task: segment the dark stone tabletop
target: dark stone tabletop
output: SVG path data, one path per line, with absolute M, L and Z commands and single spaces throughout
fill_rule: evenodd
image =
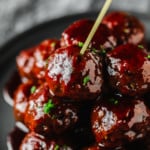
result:
M 93 10 L 97 10 L 98 11 L 104 2 L 104 0 L 0 0 L 0 46 L 1 46 L 16 35 L 36 25 L 45 21 L 60 17 L 78 13 L 85 12 Z M 150 0 L 127 0 L 123 1 L 119 0 L 113 0 L 113 4 L 112 2 L 111 8 L 115 9 L 119 9 L 137 11 L 141 13 L 150 13 Z

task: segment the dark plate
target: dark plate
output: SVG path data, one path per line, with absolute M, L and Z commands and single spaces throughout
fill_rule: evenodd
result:
M 49 38 L 58 38 L 60 37 L 62 32 L 69 24 L 78 19 L 85 18 L 95 18 L 97 15 L 97 13 L 88 13 L 75 15 L 71 16 L 65 17 L 51 21 L 46 22 L 35 27 L 19 35 L 10 41 L 5 44 L 0 50 L 0 127 L 0 150 L 6 150 L 7 148 L 6 143 L 6 139 L 9 132 L 13 129 L 14 125 L 14 121 L 12 107 L 8 105 L 5 101 L 3 97 L 3 90 L 7 81 L 8 81 L 14 70 L 16 69 L 15 60 L 16 55 L 18 54 L 20 50 L 30 47 L 38 43 L 44 39 Z M 134 15 L 138 17 L 144 24 L 146 28 L 146 33 L 147 39 L 150 39 L 150 16 L 141 15 L 141 14 L 134 13 Z

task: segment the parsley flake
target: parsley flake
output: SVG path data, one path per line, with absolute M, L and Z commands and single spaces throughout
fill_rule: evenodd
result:
M 102 55 L 105 55 L 106 54 L 106 50 L 104 48 L 101 52 Z
M 138 45 L 138 48 L 143 49 L 145 47 L 142 45 Z
M 102 55 L 106 55 L 106 51 L 102 45 L 100 45 L 101 53 Z
M 85 76 L 83 80 L 83 84 L 84 86 L 90 81 L 90 77 L 89 76 Z
M 117 100 L 113 98 L 109 99 L 110 102 L 116 105 L 118 104 L 118 100 Z
M 98 53 L 97 52 L 96 48 L 92 48 L 92 50 L 94 53 Z
M 150 59 L 150 54 L 149 55 L 148 53 L 147 58 Z
M 83 47 L 84 43 L 82 42 L 78 42 L 78 45 L 81 49 Z
M 44 109 L 43 107 L 44 111 L 45 115 L 46 114 L 50 113 L 51 109 L 53 109 L 55 106 L 52 102 L 51 98 L 47 103 L 44 104 Z
M 54 150 L 59 150 L 59 145 L 55 144 L 57 145 L 54 147 Z
M 36 90 L 36 86 L 32 86 L 30 90 L 30 93 L 33 94 Z

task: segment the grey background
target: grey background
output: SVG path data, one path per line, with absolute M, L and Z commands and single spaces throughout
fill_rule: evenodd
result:
M 1 46 L 16 35 L 21 33 L 32 27 L 45 21 L 50 20 L 55 18 L 59 18 L 63 16 L 67 16 L 67 15 L 80 13 L 90 11 L 98 11 L 104 2 L 104 0 L 0 0 L 0 46 Z M 112 9 L 120 9 L 124 10 L 137 11 L 141 13 L 150 14 L 150 0 L 113 0 L 113 2 L 111 6 Z

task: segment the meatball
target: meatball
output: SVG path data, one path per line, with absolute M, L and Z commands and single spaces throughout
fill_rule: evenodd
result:
M 80 55 L 80 48 L 76 46 L 71 46 L 67 47 L 58 49 L 50 56 L 46 73 L 46 80 L 50 88 L 53 95 L 60 97 L 65 97 L 72 100 L 76 101 L 89 100 L 93 100 L 97 98 L 101 93 L 101 89 L 103 81 L 102 76 L 102 69 L 101 58 L 96 54 L 87 50 L 84 55 Z
M 144 48 L 130 44 L 125 44 L 127 45 L 122 45 L 107 53 L 106 58 L 107 69 L 109 81 L 111 86 L 119 91 L 123 94 L 131 96 L 135 96 L 144 94 L 145 93 L 150 91 L 150 61 L 149 56 L 148 54 L 144 52 Z
M 19 150 L 20 145 L 23 139 L 27 133 L 21 129 L 16 125 L 15 125 L 14 129 L 8 134 L 7 139 L 7 144 L 8 150 Z
M 89 33 L 92 28 L 93 24 L 94 26 L 94 21 L 92 20 L 87 19 L 83 19 L 75 22 L 65 29 L 63 33 L 62 32 L 61 44 L 62 46 L 77 45 L 81 43 L 84 43 Z M 116 44 L 116 40 L 115 38 L 108 28 L 103 24 L 101 24 L 97 30 L 90 44 L 89 43 L 89 47 L 95 48 L 96 49 L 101 50 L 101 48 L 112 49 Z
M 36 78 L 40 80 L 44 80 L 45 82 L 45 65 L 46 67 L 48 57 L 58 48 L 60 47 L 59 42 L 60 41 L 53 39 L 49 39 L 51 40 L 46 40 L 42 42 L 42 43 L 38 45 L 34 51 L 33 55 L 35 59 L 35 64 L 33 70 L 33 72 Z
M 45 135 L 60 134 L 67 130 L 71 129 L 76 123 L 78 119 L 77 108 L 71 104 L 66 102 L 67 103 L 63 103 L 62 100 L 52 97 L 49 91 L 50 90 L 47 84 L 46 83 L 42 85 L 30 96 L 28 104 L 26 111 L 25 118 L 25 123 L 28 128 L 32 131 Z
M 143 44 L 144 42 L 144 36 L 145 32 L 143 24 L 135 17 L 127 13 L 118 11 L 120 12 L 114 11 L 116 12 L 112 12 L 105 16 L 102 22 L 104 24 L 111 30 L 112 30 L 114 36 L 116 37 L 117 41 L 117 45 L 126 44 L 124 43 L 138 44 Z
M 17 57 L 16 62 L 17 60 L 17 65 L 19 72 L 22 77 L 26 77 L 28 79 L 33 79 L 36 83 L 38 78 L 38 82 L 41 83 L 41 81 L 45 81 L 45 68 L 47 61 L 47 60 L 51 53 L 55 51 L 59 46 L 60 48 L 59 41 L 54 39 L 53 39 L 49 39 L 42 42 L 38 45 L 32 48 L 25 50 L 21 51 L 21 52 Z
M 30 133 L 28 133 L 24 138 L 19 148 L 19 150 L 30 150 L 28 149 L 33 150 L 39 150 L 39 149 L 43 150 L 47 150 L 49 149 L 49 145 L 48 142 L 45 137 L 36 133 L 32 132 Z
M 72 150 L 72 148 L 71 147 L 66 145 L 67 144 L 57 144 L 60 142 L 58 142 L 54 139 L 50 139 L 46 138 L 43 136 L 34 132 L 31 132 L 27 134 L 23 140 L 20 146 L 19 150 Z
M 101 147 L 112 148 L 120 147 L 126 144 L 127 143 L 134 141 L 138 139 L 146 137 L 147 133 L 150 132 L 149 123 L 150 125 L 150 108 L 149 110 L 142 99 L 134 99 L 123 97 L 116 97 L 114 98 L 104 98 L 96 104 L 94 108 L 93 108 L 91 120 L 92 124 L 92 129 L 95 136 L 97 142 Z
M 34 77 L 33 71 L 32 71 L 34 66 L 35 60 L 33 56 L 33 54 L 35 47 L 33 48 L 31 48 L 27 50 L 22 50 L 18 56 L 17 55 L 16 62 L 18 70 L 19 73 L 22 78 L 33 79 Z
M 15 90 L 14 97 L 14 107 L 13 105 L 15 119 L 18 121 L 23 122 L 24 122 L 24 118 L 26 111 L 26 110 L 28 103 L 28 99 L 31 93 L 31 88 L 32 90 L 33 82 L 31 81 L 26 82 L 28 83 L 24 83 L 20 84 L 16 91 Z

